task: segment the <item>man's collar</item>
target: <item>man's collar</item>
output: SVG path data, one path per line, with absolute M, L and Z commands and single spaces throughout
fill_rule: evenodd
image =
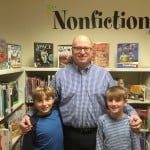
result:
M 83 69 L 79 67 L 79 66 L 74 63 L 73 62 L 74 67 L 79 71 L 83 70 L 86 71 L 87 71 L 91 68 L 92 64 L 91 62 L 87 67 L 88 68 Z

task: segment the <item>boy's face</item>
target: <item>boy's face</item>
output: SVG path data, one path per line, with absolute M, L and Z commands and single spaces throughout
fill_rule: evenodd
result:
M 128 101 L 123 98 L 114 98 L 112 99 L 107 99 L 107 103 L 109 111 L 112 115 L 119 116 L 121 117 L 124 111 L 124 106 L 128 103 L 126 102 Z
M 48 97 L 45 95 L 41 98 L 43 99 L 37 99 L 34 101 L 34 105 L 37 109 L 38 111 L 38 115 L 42 115 L 40 116 L 45 115 L 49 114 L 50 111 L 54 103 L 54 99 L 52 97 Z

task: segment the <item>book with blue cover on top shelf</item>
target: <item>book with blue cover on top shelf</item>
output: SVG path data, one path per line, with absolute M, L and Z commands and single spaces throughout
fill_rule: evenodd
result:
M 139 64 L 138 53 L 139 55 L 139 44 L 137 43 L 120 43 L 118 44 L 117 45 L 117 68 L 137 68 Z

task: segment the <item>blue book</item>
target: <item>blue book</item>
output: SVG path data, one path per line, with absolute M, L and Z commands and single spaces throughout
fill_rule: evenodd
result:
M 120 68 L 137 68 L 139 63 L 138 61 L 139 59 L 138 60 L 139 48 L 139 44 L 137 43 L 121 43 L 117 45 L 117 67 Z
M 146 148 L 146 132 L 140 132 L 139 135 L 140 140 L 141 150 L 145 150 Z

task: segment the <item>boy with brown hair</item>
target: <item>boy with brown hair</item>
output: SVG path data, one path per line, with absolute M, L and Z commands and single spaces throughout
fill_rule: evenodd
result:
M 117 86 L 113 86 L 107 90 L 106 95 L 108 109 L 108 113 L 103 115 L 104 116 L 100 116 L 98 120 L 98 125 L 96 141 L 96 150 L 140 150 L 140 143 L 139 139 L 137 135 L 134 131 L 131 130 L 129 123 L 129 117 L 128 115 L 124 113 L 124 107 L 127 103 L 127 92 L 123 87 Z
M 31 118 L 32 126 L 33 126 L 31 131 L 24 135 L 23 142 L 22 150 L 42 150 L 40 149 L 47 150 L 63 150 L 63 134 L 61 122 L 58 111 L 52 108 L 55 101 L 54 98 L 55 94 L 55 90 L 51 87 L 44 86 L 46 87 L 38 87 L 34 90 L 32 94 L 32 98 L 34 103 L 34 107 L 35 107 L 37 111 L 36 112 Z

